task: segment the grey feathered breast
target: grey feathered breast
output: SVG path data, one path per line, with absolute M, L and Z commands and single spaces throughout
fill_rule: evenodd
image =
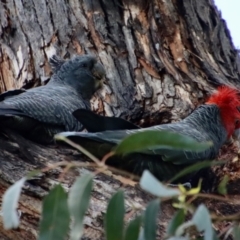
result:
M 78 95 L 70 88 L 63 87 L 58 85 L 54 85 L 47 88 L 45 86 L 36 88 L 29 90 L 23 94 L 18 95 L 13 98 L 8 98 L 2 103 L 0 103 L 0 110 L 2 104 L 15 108 L 21 111 L 26 117 L 30 117 L 38 121 L 45 123 L 63 127 L 66 131 L 79 131 L 82 127 L 80 123 L 73 117 L 72 112 L 78 108 L 90 108 L 90 104 L 89 101 L 82 99 L 80 95 Z

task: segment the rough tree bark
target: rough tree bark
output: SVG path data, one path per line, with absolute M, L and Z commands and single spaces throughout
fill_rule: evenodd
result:
M 96 55 L 103 64 L 107 72 L 108 84 L 96 94 L 92 101 L 92 109 L 102 114 L 118 116 L 128 119 L 143 126 L 179 120 L 189 114 L 196 106 L 204 101 L 206 95 L 219 85 L 224 84 L 240 87 L 240 67 L 238 54 L 232 43 L 230 35 L 225 23 L 212 0 L 151 0 L 147 1 L 119 0 L 110 1 L 106 0 L 59 1 L 9 0 L 0 2 L 0 92 L 11 89 L 23 87 L 27 88 L 42 84 L 50 78 L 51 72 L 48 62 L 48 58 L 55 53 L 66 58 L 76 54 L 90 53 Z M 48 163 L 57 162 L 61 160 L 79 160 L 79 155 L 73 155 L 72 151 L 51 147 L 41 147 L 28 141 L 13 138 L 9 139 L 2 137 L 0 147 L 0 190 L 1 196 L 9 185 L 20 178 L 31 169 L 42 167 Z M 38 223 L 42 197 L 47 193 L 51 186 L 59 181 L 58 177 L 62 169 L 58 169 L 42 175 L 41 179 L 30 182 L 21 197 L 19 207 L 22 213 L 20 229 L 13 231 L 6 231 L 0 226 L 0 239 L 36 239 Z M 116 176 L 109 173 L 100 175 L 95 178 L 95 184 L 91 206 L 86 219 L 86 229 L 85 236 L 89 239 L 102 239 L 102 218 L 106 203 L 111 194 L 123 184 Z M 143 209 L 148 200 L 139 189 L 126 183 L 123 187 L 126 191 L 128 207 L 133 202 Z M 170 204 L 165 204 L 159 234 L 164 232 L 164 228 L 173 211 Z M 69 188 L 75 177 L 86 170 L 78 169 L 70 173 L 62 182 Z M 236 203 L 233 196 L 232 204 Z M 231 211 L 237 211 L 238 206 Z M 223 205 L 219 203 L 219 210 Z M 130 213 L 128 218 L 133 217 Z

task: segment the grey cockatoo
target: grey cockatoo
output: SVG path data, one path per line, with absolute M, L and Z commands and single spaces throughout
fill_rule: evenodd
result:
M 80 144 L 100 159 L 122 140 L 129 135 L 140 131 L 153 130 L 161 131 L 166 130 L 184 135 L 201 142 L 211 141 L 214 144 L 206 150 L 199 152 L 178 150 L 159 148 L 151 149 L 147 149 L 143 152 L 139 153 L 132 153 L 123 157 L 121 156 L 113 156 L 106 162 L 109 164 L 139 175 L 146 169 L 150 170 L 159 180 L 168 180 L 185 167 L 203 160 L 210 160 L 216 158 L 221 147 L 233 133 L 235 129 L 240 128 L 240 113 L 238 109 L 240 105 L 240 97 L 237 90 L 225 86 L 219 88 L 217 93 L 213 94 L 206 103 L 200 106 L 187 117 L 179 122 L 160 125 L 142 129 L 106 131 L 91 133 L 69 132 L 59 134 L 68 138 Z M 94 118 L 90 121 L 84 122 L 84 126 L 88 129 L 88 125 L 92 126 Z M 84 117 L 76 111 L 74 115 L 81 121 Z M 110 123 L 114 126 L 114 120 Z
M 88 55 L 82 55 L 66 61 L 56 57 L 49 60 L 54 72 L 49 82 L 44 86 L 33 88 L 29 90 L 15 90 L 6 92 L 0 95 L 0 127 L 4 128 L 7 127 L 35 141 L 42 143 L 51 143 L 53 139 L 54 134 L 64 131 L 82 131 L 82 125 L 72 114 L 73 111 L 79 108 L 83 108 L 90 109 L 90 100 L 95 91 L 101 87 L 105 74 L 105 70 L 95 57 Z

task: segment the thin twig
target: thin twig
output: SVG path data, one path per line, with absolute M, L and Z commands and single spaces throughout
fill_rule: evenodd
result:
M 199 197 L 206 198 L 210 199 L 215 200 L 226 202 L 229 202 L 230 200 L 231 199 L 219 196 L 213 194 L 209 194 L 199 193 L 195 196 Z
M 101 162 L 105 164 L 108 159 L 108 158 L 112 157 L 115 153 L 111 151 L 112 152 L 110 152 L 103 157 L 101 161 Z
M 211 218 L 214 222 L 225 221 L 240 221 L 240 213 L 238 213 L 234 214 L 225 216 L 220 216 L 212 215 Z
M 75 143 L 72 141 L 64 137 L 62 138 L 61 139 L 61 140 L 66 142 L 67 143 L 71 146 L 78 150 L 84 154 L 96 163 L 97 165 L 102 166 L 103 166 L 102 162 L 92 154 L 80 145 Z

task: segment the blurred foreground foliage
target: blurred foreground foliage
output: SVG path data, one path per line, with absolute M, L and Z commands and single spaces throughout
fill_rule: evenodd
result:
M 121 189 L 114 194 L 108 202 L 104 220 L 105 239 L 110 240 L 157 240 L 157 223 L 161 218 L 161 205 L 167 200 L 172 200 L 173 206 L 176 210 L 174 215 L 168 225 L 164 240 L 189 240 L 193 239 L 202 240 L 216 240 L 220 239 L 212 226 L 212 221 L 219 221 L 214 214 L 213 216 L 203 203 L 196 208 L 191 203 L 200 196 L 204 198 L 204 194 L 200 194 L 201 186 L 201 180 L 197 187 L 188 189 L 185 185 L 180 184 L 173 187 L 162 183 L 155 178 L 148 170 L 145 170 L 140 180 L 140 185 L 142 189 L 156 197 L 146 207 L 139 216 L 137 216 L 127 223 L 124 220 L 125 212 L 124 193 Z M 67 194 L 61 184 L 55 185 L 43 201 L 41 219 L 39 226 L 39 240 L 64 240 L 67 236 L 72 240 L 79 240 L 84 232 L 84 227 L 83 220 L 89 205 L 93 183 L 94 174 L 87 173 L 77 178 Z M 114 150 L 109 156 L 113 154 L 127 154 L 134 151 L 142 151 L 144 149 L 163 145 L 173 149 L 177 149 L 201 151 L 208 147 L 210 143 L 198 143 L 187 137 L 175 134 L 173 139 L 172 133 L 165 132 L 159 137 L 159 131 L 142 132 L 124 139 Z M 5 229 L 10 229 L 18 227 L 21 220 L 17 211 L 18 201 L 23 186 L 26 180 L 39 173 L 39 171 L 31 173 L 18 181 L 9 188 L 8 188 L 3 197 L 2 212 L 3 221 Z M 220 162 L 203 161 L 185 169 L 172 179 L 174 180 L 193 171 L 196 171 L 202 168 L 211 166 Z M 68 139 L 62 138 L 62 140 L 72 145 L 87 155 L 95 162 L 97 167 L 103 171 L 109 167 L 104 162 L 97 159 L 80 146 L 77 146 Z M 240 229 L 234 222 L 229 229 L 227 234 L 232 234 L 234 240 L 240 240 Z M 222 194 L 226 194 L 226 186 L 228 179 L 226 176 L 219 185 L 218 191 Z M 240 218 L 236 220 L 236 215 L 233 216 L 236 223 Z M 186 200 L 190 197 L 191 201 Z M 220 220 L 224 221 L 223 216 Z M 151 139 L 150 142 L 145 139 Z M 227 220 L 231 219 L 230 215 Z M 74 167 L 73 163 L 70 167 Z

